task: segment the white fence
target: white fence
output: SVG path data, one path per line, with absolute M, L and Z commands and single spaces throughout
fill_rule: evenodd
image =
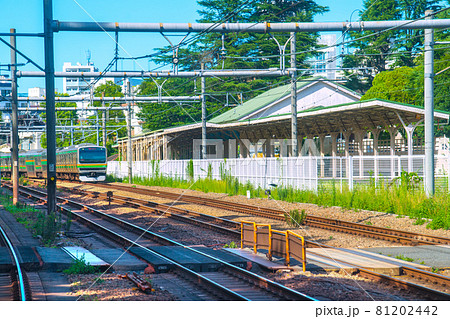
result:
M 317 158 L 313 157 L 299 157 L 297 158 L 260 158 L 230 159 L 192 160 L 193 164 L 194 179 L 208 177 L 208 172 L 213 179 L 221 179 L 224 173 L 230 176 L 237 178 L 240 183 L 250 183 L 257 187 L 267 188 L 270 184 L 290 186 L 299 189 L 309 189 L 313 190 L 317 189 L 318 174 L 317 173 Z M 160 161 L 141 161 L 133 162 L 132 167 L 133 176 L 146 177 L 148 178 L 157 174 L 161 174 L 164 176 L 188 180 L 188 168 L 189 160 L 162 160 Z M 128 166 L 127 162 L 108 162 L 107 173 L 117 177 L 123 178 L 128 176 Z
M 230 159 L 192 160 L 193 166 L 194 179 L 208 177 L 208 172 L 213 179 L 221 179 L 224 172 L 236 178 L 242 183 L 250 183 L 257 187 L 268 188 L 270 184 L 282 186 L 291 186 L 298 189 L 304 189 L 317 190 L 318 184 L 323 181 L 332 180 L 345 184 L 352 188 L 355 183 L 362 183 L 372 180 L 376 183 L 382 180 L 391 181 L 401 176 L 401 172 L 416 173 L 419 177 L 423 177 L 424 167 L 424 155 L 405 156 L 369 156 L 337 157 L 259 158 Z M 188 180 L 188 168 L 189 160 L 162 160 L 160 161 L 143 161 L 133 162 L 132 172 L 134 176 L 147 178 L 160 174 L 164 176 Z M 450 158 L 445 156 L 435 156 L 435 183 L 437 188 L 450 188 L 448 181 L 448 173 L 450 169 Z M 128 176 L 128 162 L 114 162 L 108 162 L 107 173 L 116 177 L 124 178 Z

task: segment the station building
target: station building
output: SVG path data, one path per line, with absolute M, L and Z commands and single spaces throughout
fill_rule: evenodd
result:
M 415 132 L 417 127 L 423 125 L 424 115 L 424 107 L 378 99 L 360 101 L 361 96 L 345 87 L 327 79 L 314 77 L 297 82 L 297 127 L 299 156 L 313 155 L 322 156 L 340 156 L 415 155 L 424 153 L 424 142 Z M 283 157 L 292 155 L 292 147 L 289 142 L 291 135 L 291 84 L 271 89 L 252 99 L 212 119 L 207 122 L 207 158 Z M 146 132 L 132 137 L 133 161 L 200 158 L 200 151 L 202 123 L 196 123 L 150 132 Z M 449 113 L 442 111 L 434 111 L 435 122 L 439 125 L 447 125 L 449 118 Z M 118 140 L 119 159 L 125 161 L 127 152 L 127 138 Z

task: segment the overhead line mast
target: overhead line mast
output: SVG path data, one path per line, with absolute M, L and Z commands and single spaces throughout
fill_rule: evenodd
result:
M 364 30 L 407 29 L 430 29 L 450 27 L 450 19 L 435 19 L 399 21 L 374 21 L 310 23 L 224 23 L 220 24 L 206 23 L 146 23 L 88 22 L 67 22 L 53 20 L 52 7 L 52 0 L 44 0 L 44 35 L 46 92 L 47 124 L 48 183 L 48 212 L 54 212 L 56 205 L 56 149 L 54 80 L 55 76 L 54 65 L 53 33 L 65 31 L 84 31 L 121 32 L 206 32 L 228 33 L 233 32 L 257 32 L 261 33 L 288 32 L 309 32 L 353 30 L 359 31 Z M 286 70 L 277 70 L 273 72 L 266 72 L 258 73 L 258 70 L 254 70 L 255 75 L 264 76 L 272 76 L 287 75 Z M 197 74 L 185 74 L 185 76 L 207 76 L 208 70 Z M 427 147 L 426 152 L 426 159 L 433 155 L 434 150 Z M 432 90 L 425 90 L 425 100 L 433 99 L 429 95 Z M 228 76 L 236 76 L 239 70 L 229 72 Z M 425 180 L 426 184 L 431 177 L 434 181 L 434 171 Z M 433 43 L 428 41 L 429 51 L 433 51 Z M 426 54 L 425 65 L 431 62 L 426 59 L 433 55 Z M 427 81 L 432 86 L 433 80 L 431 75 Z M 427 112 L 433 112 L 433 105 L 427 105 L 431 108 Z M 425 119 L 426 126 L 430 126 L 430 121 Z M 142 77 L 144 73 L 140 72 L 137 76 Z M 133 77 L 129 74 L 123 77 Z M 148 77 L 154 77 L 150 73 Z M 154 76 L 161 76 L 161 73 Z

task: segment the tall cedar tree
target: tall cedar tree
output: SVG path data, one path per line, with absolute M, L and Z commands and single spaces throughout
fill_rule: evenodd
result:
M 206 69 L 265 69 L 280 66 L 278 46 L 269 34 L 259 34 L 247 32 L 221 34 L 219 33 L 204 33 L 190 37 L 195 40 L 187 46 L 179 49 L 179 70 L 199 70 L 203 61 Z M 198 11 L 201 18 L 197 22 L 208 23 L 236 22 L 243 23 L 274 22 L 312 22 L 315 15 L 326 12 L 329 8 L 317 5 L 315 1 L 307 0 L 294 1 L 272 0 L 199 0 L 199 5 L 203 8 Z M 289 77 L 269 78 L 259 78 L 253 76 L 236 78 L 206 78 L 207 108 L 208 120 L 261 93 L 275 86 L 288 83 Z M 150 130 L 154 130 L 201 121 L 201 112 L 200 103 L 180 104 L 163 104 L 142 104 L 140 117 L 144 122 L 144 127 Z M 162 95 L 176 96 L 185 95 L 200 95 L 200 79 L 168 79 L 163 86 Z M 318 34 L 314 33 L 297 33 L 297 67 L 307 67 L 306 59 L 312 56 L 311 50 L 316 49 Z M 139 94 L 144 95 L 157 95 L 158 91 L 153 79 L 143 81 Z M 170 52 L 154 58 L 153 62 L 163 65 L 171 65 L 173 55 L 168 46 L 159 50 Z M 281 45 L 285 44 L 290 34 L 272 34 Z M 289 67 L 289 57 L 286 57 L 286 66 Z M 289 43 L 285 48 L 289 54 Z M 163 84 L 161 79 L 157 85 Z
M 364 100 L 375 98 L 379 98 L 421 106 L 423 106 L 424 100 L 424 58 L 422 52 L 413 61 L 413 67 L 405 66 L 382 72 L 376 75 L 373 81 L 372 86 L 362 98 Z M 435 44 L 434 59 L 434 73 L 437 74 L 434 78 L 434 101 L 435 109 L 450 112 L 450 99 L 447 98 L 450 96 L 450 68 L 450 53 L 447 49 L 447 44 Z M 435 31 L 435 42 L 446 42 L 450 41 L 450 31 L 446 29 Z M 450 126 L 438 124 L 435 128 L 435 133 L 438 137 L 444 134 L 450 135 Z M 437 18 L 446 19 L 450 18 L 450 11 L 438 13 Z M 419 135 L 423 133 L 420 126 L 416 131 Z
M 379 73 L 385 71 L 389 68 L 400 66 L 405 66 L 412 67 L 415 59 L 423 46 L 423 30 L 391 30 L 387 31 L 374 31 L 350 32 L 350 40 L 357 40 L 352 42 L 350 46 L 353 50 L 352 54 L 346 55 L 344 58 L 343 66 L 347 68 L 370 68 L 365 70 L 346 71 L 347 81 L 347 86 L 352 89 L 361 93 L 365 92 L 371 87 L 374 76 Z M 437 4 L 441 1 L 431 0 L 365 0 L 359 15 L 359 20 L 366 21 L 389 20 L 413 20 L 424 16 L 425 11 L 431 9 L 435 11 L 442 7 Z

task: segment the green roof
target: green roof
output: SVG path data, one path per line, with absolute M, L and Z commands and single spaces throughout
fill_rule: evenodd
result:
M 267 91 L 224 113 L 208 121 L 215 124 L 227 123 L 239 120 L 239 119 L 260 109 L 286 96 L 290 95 L 291 91 L 291 85 L 290 84 L 282 86 Z M 297 81 L 297 90 L 311 83 L 311 80 L 315 80 L 324 79 L 321 77 L 315 77 L 307 79 L 306 81 Z
M 398 105 L 410 107 L 415 108 L 419 110 L 424 110 L 424 107 L 416 105 L 410 104 L 394 101 L 376 98 L 366 100 L 344 103 L 336 105 L 328 106 L 319 106 L 299 111 L 298 114 L 304 114 L 326 109 L 330 109 L 337 108 L 345 106 L 353 105 L 376 101 L 385 102 Z M 285 116 L 291 113 L 283 113 L 281 114 L 269 115 L 269 116 L 257 118 L 258 119 L 248 119 L 237 121 L 238 122 L 247 122 L 265 119 Z M 449 111 L 435 109 L 434 112 L 450 115 Z

